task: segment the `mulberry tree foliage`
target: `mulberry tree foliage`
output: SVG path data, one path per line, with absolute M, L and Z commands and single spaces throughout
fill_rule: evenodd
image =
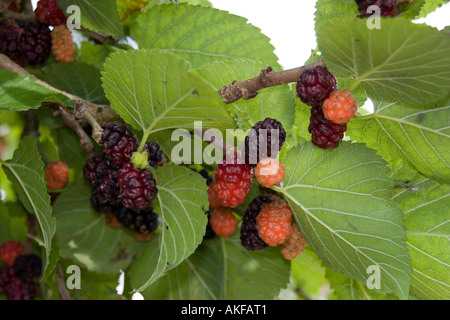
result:
M 14 19 L 0 12 L 0 242 L 17 241 L 42 260 L 42 273 L 33 281 L 39 299 L 130 299 L 137 291 L 146 299 L 192 300 L 245 299 L 399 299 L 450 300 L 450 184 L 450 27 L 441 30 L 414 21 L 438 10 L 446 1 L 386 1 L 375 29 L 363 6 L 371 1 L 316 1 L 314 30 L 318 48 L 302 48 L 312 53 L 308 61 L 298 61 L 298 77 L 293 79 L 280 65 L 270 38 L 245 18 L 213 7 L 207 0 L 161 1 L 147 0 L 40 0 L 39 18 L 22 3 L 8 8 Z M 257 151 L 268 148 L 283 170 L 248 164 L 249 138 L 256 132 Z M 71 266 L 78 266 L 83 284 L 80 290 L 62 289 Z M 50 172 L 49 164 L 64 163 L 64 182 L 56 188 L 48 182 L 60 179 L 60 171 Z M 46 10 L 60 9 L 67 17 L 40 22 Z M 223 87 L 244 88 L 237 100 L 227 101 Z M 261 186 L 253 174 L 258 167 L 258 174 L 276 176 L 275 183 Z M 282 79 L 275 83 L 260 81 L 256 93 L 246 79 Z M 281 129 L 282 134 L 262 135 L 262 129 Z M 339 112 L 345 112 L 345 122 L 332 122 Z M 0 281 L 0 299 L 8 299 L 7 291 Z M 280 243 L 264 242 L 263 237 L 281 237 Z M 116 290 L 121 274 L 124 280 L 122 290 Z M 78 30 L 69 27 L 74 21 L 82 25 Z M 208 140 L 207 132 L 222 138 Z M 230 159 L 241 159 L 244 163 L 230 164 Z M 64 39 L 55 31 L 64 29 Z

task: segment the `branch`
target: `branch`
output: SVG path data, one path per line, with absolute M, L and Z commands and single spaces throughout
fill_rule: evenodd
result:
M 68 112 L 67 110 L 60 106 L 58 111 L 55 112 L 55 114 L 63 119 L 68 127 L 72 129 L 77 135 L 80 141 L 80 147 L 84 150 L 86 154 L 86 158 L 90 158 L 91 156 L 95 154 L 95 149 L 90 138 L 81 126 L 74 115 Z
M 11 19 L 15 20 L 28 22 L 33 21 L 35 20 L 35 16 L 33 13 L 29 14 L 20 13 L 8 10 L 6 10 L 2 12 L 2 15 L 4 19 Z
M 105 105 L 98 105 L 71 94 L 58 89 L 39 79 L 4 55 L 0 53 L 0 69 L 8 70 L 22 76 L 28 76 L 33 78 L 37 84 L 64 95 L 74 102 L 76 104 L 76 108 L 72 110 L 65 106 L 53 103 L 45 103 L 48 105 L 57 106 L 56 115 L 60 116 L 73 131 L 79 136 L 81 145 L 86 152 L 87 157 L 92 152 L 93 148 L 92 144 L 89 138 L 82 128 L 85 123 L 87 123 L 93 128 L 92 136 L 98 144 L 103 130 L 101 126 L 111 122 L 122 122 L 121 118 L 117 115 L 113 109 Z
M 111 36 L 98 32 L 97 32 L 83 28 L 77 31 L 79 31 L 85 35 L 87 37 L 96 41 L 101 44 L 109 43 L 112 44 L 116 44 L 118 41 L 118 39 L 113 36 Z
M 107 123 L 114 122 L 121 122 L 121 119 L 113 109 L 106 105 L 99 105 L 83 99 L 79 97 L 63 91 L 58 89 L 39 79 L 20 66 L 4 55 L 0 53 L 0 69 L 2 69 L 16 73 L 21 76 L 28 76 L 33 78 L 37 84 L 41 85 L 51 90 L 62 94 L 71 100 L 76 104 L 84 107 L 86 113 L 92 116 L 92 118 L 96 120 L 98 124 L 103 125 Z M 89 122 L 88 119 L 85 120 Z
M 64 277 L 63 271 L 60 263 L 58 261 L 57 268 L 57 274 L 58 284 L 57 282 L 58 293 L 61 300 L 73 300 L 66 286 L 66 283 Z
M 201 138 L 204 142 L 208 143 L 214 146 L 218 149 L 222 150 L 223 153 L 226 154 L 237 152 L 241 152 L 234 146 L 229 144 L 223 140 L 215 136 L 210 140 L 205 140 L 207 139 L 203 136 L 207 130 L 194 130 L 189 134 L 192 138 L 192 134 L 196 135 Z
M 23 0 L 22 3 L 22 11 L 26 14 L 34 14 L 32 1 L 30 0 Z
M 270 66 L 267 68 L 262 70 L 259 76 L 240 82 L 234 81 L 230 84 L 223 87 L 218 91 L 222 98 L 227 104 L 232 103 L 242 98 L 246 100 L 256 97 L 259 90 L 270 87 L 284 84 L 292 82 L 297 82 L 304 70 L 310 67 L 323 66 L 324 68 L 325 64 L 322 60 L 320 60 L 304 66 L 292 69 L 275 72 Z

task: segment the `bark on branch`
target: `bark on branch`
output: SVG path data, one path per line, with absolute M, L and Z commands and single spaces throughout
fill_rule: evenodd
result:
M 286 70 L 275 72 L 270 66 L 267 68 L 262 70 L 259 76 L 241 82 L 235 81 L 221 88 L 218 92 L 227 104 L 232 103 L 240 99 L 248 100 L 257 96 L 259 90 L 270 87 L 293 82 L 297 82 L 304 70 L 310 67 L 320 66 L 325 67 L 324 61 L 320 60 L 304 66 Z
M 100 138 L 103 126 L 110 122 L 114 122 L 118 123 L 122 122 L 121 118 L 117 115 L 113 109 L 106 105 L 99 105 L 58 89 L 39 79 L 4 55 L 0 53 L 0 69 L 8 70 L 22 76 L 29 76 L 33 78 L 37 84 L 64 95 L 76 104 L 76 109 L 70 109 L 65 106 L 58 105 L 56 115 L 60 116 L 66 123 L 70 127 L 77 133 L 80 139 L 80 142 L 87 152 L 89 154 L 92 148 L 89 144 L 87 137 L 84 133 L 82 127 L 87 123 L 91 126 L 93 130 L 92 136 L 98 143 Z

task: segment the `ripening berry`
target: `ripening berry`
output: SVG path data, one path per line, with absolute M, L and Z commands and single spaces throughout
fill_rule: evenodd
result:
M 212 210 L 211 209 L 209 222 L 214 233 L 219 236 L 225 238 L 231 237 L 236 231 L 237 227 L 237 219 L 233 214 L 231 208 L 223 207 L 219 207 Z
M 256 220 L 260 212 L 261 208 L 264 204 L 272 201 L 270 198 L 264 195 L 259 195 L 253 199 L 248 206 L 242 218 L 242 222 L 240 232 L 240 236 L 241 244 L 248 250 L 263 250 L 269 245 L 263 241 L 259 235 Z
M 256 180 L 260 185 L 264 187 L 269 188 L 275 185 L 279 185 L 282 181 L 284 177 L 285 173 L 285 169 L 281 162 L 272 158 L 267 158 L 260 160 L 255 169 L 254 175 Z
M 215 182 L 213 181 L 208 187 L 207 192 L 208 196 L 209 206 L 210 209 L 215 208 L 222 206 L 221 202 L 216 193 L 215 188 Z
M 284 243 L 282 243 L 280 247 L 280 251 L 285 259 L 292 260 L 304 252 L 304 250 L 307 245 L 307 241 L 298 229 L 295 221 L 291 221 L 291 230 Z
M 66 15 L 64 13 L 59 6 L 56 0 L 39 0 L 37 3 L 35 11 L 34 11 L 36 19 L 41 23 L 49 25 L 54 26 L 60 25 L 66 23 L 67 19 Z
M 215 171 L 215 182 L 214 186 L 216 194 L 220 201 L 222 206 L 233 208 L 244 202 L 251 188 L 253 175 L 253 170 L 251 166 L 246 163 L 243 163 L 242 159 L 239 155 L 235 154 L 230 160 L 225 156 L 222 164 L 219 164 Z
M 289 234 L 291 229 L 291 225 L 292 211 L 289 205 L 283 200 L 279 200 L 264 204 L 261 209 L 256 219 L 259 234 L 262 240 L 271 246 L 275 246 L 284 242 Z
M 62 25 L 55 26 L 51 32 L 52 42 L 52 52 L 57 62 L 66 63 L 73 62 L 76 57 L 76 49 L 71 32 L 66 26 L 67 25 L 62 24 Z
M 13 266 L 15 259 L 23 253 L 24 248 L 22 244 L 20 242 L 16 241 L 5 241 L 0 247 L 0 259 L 4 264 L 9 266 Z
M 60 189 L 64 187 L 68 180 L 69 176 L 68 165 L 61 161 L 55 161 L 45 166 L 45 170 L 47 185 L 50 190 Z
M 350 92 L 345 91 L 335 90 L 330 95 L 324 102 L 322 108 L 323 113 L 326 119 L 331 121 L 336 124 L 343 124 L 348 123 L 353 116 L 356 115 L 358 109 L 356 101 Z

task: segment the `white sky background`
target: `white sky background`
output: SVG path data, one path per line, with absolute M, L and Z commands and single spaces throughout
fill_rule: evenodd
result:
M 262 32 L 271 39 L 272 44 L 275 48 L 275 53 L 279 58 L 279 62 L 284 69 L 294 68 L 302 65 L 309 58 L 311 51 L 315 49 L 316 45 L 314 26 L 315 0 L 209 0 L 214 8 L 228 11 L 233 14 L 247 18 L 248 22 L 261 29 Z M 440 29 L 450 24 L 450 3 L 441 7 L 424 19 L 417 20 L 416 22 L 425 23 Z

